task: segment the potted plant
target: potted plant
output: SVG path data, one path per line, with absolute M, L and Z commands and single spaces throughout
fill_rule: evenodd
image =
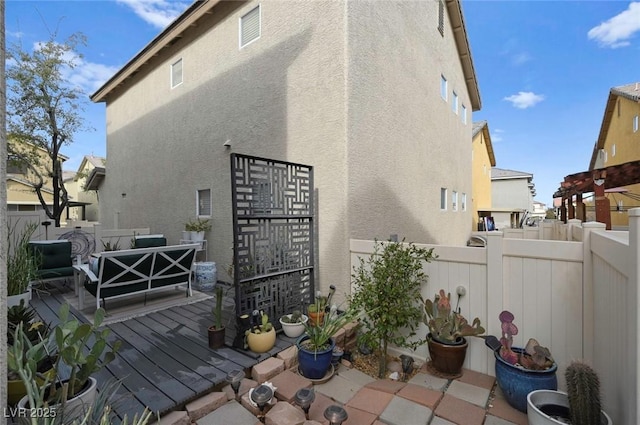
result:
M 304 331 L 304 323 L 306 323 L 309 318 L 298 310 L 294 310 L 293 313 L 282 316 L 279 320 L 283 330 L 286 335 L 291 338 L 296 338 L 300 336 Z
M 423 262 L 429 262 L 434 258 L 433 249 L 420 248 L 412 243 L 389 242 L 385 243 L 375 241 L 374 251 L 366 261 L 360 258 L 358 267 L 354 267 L 352 278 L 354 286 L 354 293 L 350 305 L 369 313 L 362 318 L 363 331 L 358 335 L 358 344 L 377 349 L 379 356 L 378 378 L 382 378 L 386 376 L 387 348 L 390 343 L 396 346 L 414 349 L 424 343 L 423 339 L 417 340 L 413 338 L 416 334 L 416 329 L 423 316 L 421 287 L 429 277 L 423 272 Z
M 24 324 L 18 327 L 14 343 L 9 349 L 8 363 L 10 370 L 18 373 L 27 388 L 27 396 L 23 397 L 17 405 L 21 408 L 40 408 L 61 406 L 65 413 L 75 417 L 84 405 L 90 405 L 95 401 L 97 381 L 91 375 L 100 370 L 115 358 L 115 354 L 122 343 L 117 340 L 109 351 L 107 343 L 108 329 L 98 330 L 106 312 L 101 308 L 96 311 L 93 324 L 80 322 L 69 315 L 69 303 L 61 304 L 59 312 L 60 323 L 52 329 L 48 338 L 36 344 L 32 344 L 24 333 Z M 41 360 L 53 352 L 57 353 L 53 377 L 45 380 L 44 385 L 39 385 L 34 379 L 37 375 L 36 364 Z M 60 371 L 64 368 L 69 370 L 69 379 L 64 380 L 60 379 Z
M 322 324 L 326 308 L 327 302 L 327 297 L 320 294 L 319 290 L 316 295 L 314 303 L 310 304 L 307 308 L 308 315 L 309 319 L 309 324 L 312 326 L 316 326 L 316 324 Z
M 565 378 L 567 386 L 567 392 L 548 390 L 536 390 L 529 393 L 527 397 L 527 414 L 530 425 L 549 425 L 570 423 L 574 425 L 612 425 L 612 419 L 601 409 L 600 388 L 598 375 L 589 365 L 580 361 L 574 361 L 567 368 L 565 372 Z
M 211 231 L 211 225 L 209 219 L 205 219 L 197 218 L 196 220 L 190 221 L 186 224 L 185 228 L 190 231 L 190 240 L 196 242 L 200 242 L 204 240 L 205 232 Z
M 435 296 L 433 301 L 427 299 L 424 304 L 426 316 L 424 320 L 428 327 L 427 343 L 431 360 L 428 364 L 442 374 L 453 376 L 460 376 L 462 367 L 465 359 L 468 343 L 464 336 L 474 336 L 482 334 L 485 330 L 481 325 L 479 318 L 475 318 L 471 325 L 461 314 L 459 308 L 452 310 L 450 301 L 451 295 L 442 289 Z M 458 299 L 465 294 L 464 287 L 458 287 Z
M 534 338 L 530 339 L 524 348 L 513 347 L 513 336 L 518 334 L 518 327 L 513 323 L 514 315 L 506 310 L 500 313 L 499 318 L 501 325 L 502 336 L 499 341 L 493 336 L 485 337 L 485 343 L 494 351 L 496 380 L 504 394 L 507 401 L 511 406 L 523 412 L 527 412 L 527 394 L 532 391 L 542 389 L 557 390 L 557 379 L 556 375 L 557 365 L 553 359 L 548 348 L 541 346 Z
M 38 225 L 35 223 L 27 223 L 21 233 L 16 234 L 16 227 L 8 228 L 7 253 L 7 302 L 8 308 L 19 304 L 23 299 L 27 304 L 31 297 L 31 293 L 30 282 L 36 279 L 40 261 L 33 253 L 29 246 L 29 242 Z
M 251 329 L 246 331 L 247 343 L 250 350 L 259 353 L 263 353 L 269 351 L 275 346 L 276 334 L 272 324 L 269 321 L 268 315 L 263 312 L 254 311 L 252 317 L 252 324 Z
M 225 331 L 226 327 L 222 325 L 222 307 L 224 294 L 224 290 L 220 284 L 215 286 L 216 301 L 215 306 L 212 311 L 214 318 L 214 324 L 208 328 L 208 344 L 210 348 L 214 349 L 223 347 L 225 344 Z
M 297 341 L 299 370 L 302 375 L 309 379 L 322 379 L 330 368 L 335 342 L 332 336 L 340 329 L 347 324 L 355 320 L 359 315 L 359 310 L 353 307 L 351 307 L 342 313 L 333 312 L 325 315 L 322 324 L 312 325 L 310 320 L 304 323 L 305 333 L 299 337 Z

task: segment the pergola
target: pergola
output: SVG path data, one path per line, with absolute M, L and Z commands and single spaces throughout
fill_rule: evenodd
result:
M 586 171 L 566 176 L 559 189 L 553 196 L 557 198 L 562 198 L 561 213 L 561 218 L 565 223 L 568 219 L 577 218 L 584 221 L 586 217 L 586 209 L 582 199 L 584 193 L 593 192 L 595 197 L 596 215 L 596 221 L 605 223 L 607 230 L 611 230 L 611 221 L 609 200 L 605 195 L 605 190 L 640 183 L 640 160 L 636 160 L 617 165 Z M 576 201 L 576 206 L 573 205 L 572 200 L 575 195 Z

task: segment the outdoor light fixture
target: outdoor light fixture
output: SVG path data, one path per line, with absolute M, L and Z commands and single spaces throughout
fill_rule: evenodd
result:
M 264 423 L 264 409 L 267 404 L 272 400 L 273 396 L 273 389 L 269 386 L 262 384 L 253 390 L 250 395 L 251 401 L 257 405 L 260 411 L 259 420 Z
M 331 405 L 325 409 L 324 414 L 325 419 L 329 420 L 330 425 L 341 425 L 347 418 L 348 420 L 348 415 L 345 409 L 340 406 L 335 405 Z
M 595 172 L 593 177 L 594 179 L 594 183 L 598 186 L 602 186 L 604 183 L 606 176 L 606 171 L 603 171 L 599 172 Z
M 243 371 L 238 369 L 236 369 L 229 372 L 226 377 L 226 380 L 230 385 L 235 394 L 235 398 L 238 402 L 239 396 L 239 390 L 242 380 L 245 375 Z
M 309 411 L 311 405 L 315 399 L 315 393 L 313 389 L 305 388 L 300 388 L 296 393 L 294 397 L 294 402 L 300 406 L 303 410 L 305 414 L 305 418 L 309 421 Z

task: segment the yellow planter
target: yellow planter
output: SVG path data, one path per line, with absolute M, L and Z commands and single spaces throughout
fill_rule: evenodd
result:
M 252 332 L 247 335 L 247 342 L 250 350 L 257 353 L 262 353 L 266 352 L 270 350 L 274 347 L 275 343 L 276 337 L 275 329 L 272 328 L 269 332 L 257 334 Z
M 25 386 L 21 379 L 16 380 L 7 380 L 8 396 L 8 405 L 13 406 L 15 405 L 27 394 Z M 50 380 L 54 379 L 55 374 L 55 369 L 50 369 L 44 375 Z M 35 379 L 39 385 L 44 385 L 44 380 L 39 377 Z

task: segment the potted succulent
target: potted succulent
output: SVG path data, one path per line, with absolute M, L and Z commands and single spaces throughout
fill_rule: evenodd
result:
M 294 310 L 293 313 L 282 316 L 279 321 L 284 332 L 288 337 L 292 338 L 296 338 L 300 336 L 304 331 L 304 323 L 307 323 L 308 317 L 300 312 L 300 310 Z
M 518 327 L 513 323 L 514 315 L 506 310 L 500 313 L 499 318 L 501 325 L 502 336 L 499 341 L 493 336 L 485 337 L 485 343 L 494 351 L 496 380 L 509 404 L 522 412 L 527 412 L 527 394 L 532 391 L 542 389 L 557 390 L 557 379 L 556 375 L 557 365 L 553 359 L 548 348 L 541 346 L 534 338 L 530 339 L 524 348 L 513 347 L 513 336 L 518 334 Z
M 574 361 L 566 368 L 565 375 L 567 393 L 551 390 L 537 390 L 530 392 L 527 396 L 527 414 L 530 425 L 549 425 L 570 423 L 574 425 L 612 425 L 612 419 L 601 409 L 600 388 L 598 375 L 589 365 L 580 361 Z
M 187 222 L 185 226 L 185 230 L 190 231 L 190 240 L 196 242 L 200 242 L 204 240 L 205 232 L 211 231 L 211 225 L 209 219 L 205 219 L 197 218 L 196 220 L 192 220 Z
M 332 336 L 340 329 L 347 324 L 353 321 L 359 316 L 359 311 L 355 308 L 351 307 L 342 313 L 335 312 L 326 314 L 322 324 L 312 325 L 310 320 L 304 323 L 305 333 L 297 339 L 299 371 L 305 377 L 312 380 L 322 379 L 330 369 L 335 342 Z
M 276 335 L 274 327 L 269 321 L 268 315 L 261 311 L 255 310 L 251 317 L 252 321 L 252 325 L 250 329 L 246 331 L 247 344 L 249 349 L 257 353 L 263 353 L 272 349 L 275 345 Z
M 226 327 L 222 323 L 222 308 L 224 293 L 223 287 L 219 284 L 215 286 L 216 302 L 212 312 L 214 319 L 214 324 L 208 328 L 208 344 L 210 348 L 214 349 L 223 347 L 225 344 L 225 333 Z
M 435 296 L 433 301 L 429 299 L 424 302 L 425 314 L 424 320 L 428 327 L 427 343 L 431 360 L 428 365 L 442 374 L 453 376 L 460 376 L 468 345 L 465 336 L 478 336 L 486 331 L 481 325 L 479 318 L 475 318 L 471 324 L 461 314 L 459 308 L 453 311 L 450 301 L 451 295 L 442 289 Z M 464 296 L 465 292 L 463 287 L 458 287 L 458 297 Z
M 316 293 L 315 301 L 307 307 L 307 311 L 309 319 L 309 324 L 314 327 L 317 324 L 322 324 L 327 304 L 327 297 L 320 295 L 319 290 L 317 295 Z
M 62 406 L 65 413 L 74 417 L 81 413 L 82 406 L 90 405 L 95 401 L 97 381 L 91 375 L 100 370 L 115 358 L 115 354 L 121 345 L 121 341 L 116 341 L 109 350 L 107 345 L 108 329 L 98 330 L 106 312 L 101 308 L 96 310 L 94 323 L 81 323 L 76 319 L 69 316 L 69 303 L 61 304 L 59 312 L 60 323 L 52 329 L 48 338 L 36 344 L 32 344 L 24 333 L 24 324 L 17 327 L 13 346 L 9 347 L 8 364 L 10 370 L 17 372 L 27 388 L 27 395 L 18 402 L 18 408 L 38 408 Z M 34 379 L 37 375 L 36 364 L 53 352 L 57 353 L 53 377 L 45 380 L 44 385 L 39 385 Z M 64 380 L 60 379 L 60 371 L 64 368 L 69 370 L 69 379 Z
M 10 307 L 20 304 L 21 300 L 28 302 L 31 297 L 31 293 L 30 282 L 36 279 L 40 261 L 33 253 L 29 246 L 30 239 L 37 228 L 37 223 L 27 223 L 21 233 L 15 235 L 16 227 L 8 228 L 7 253 L 7 305 Z

